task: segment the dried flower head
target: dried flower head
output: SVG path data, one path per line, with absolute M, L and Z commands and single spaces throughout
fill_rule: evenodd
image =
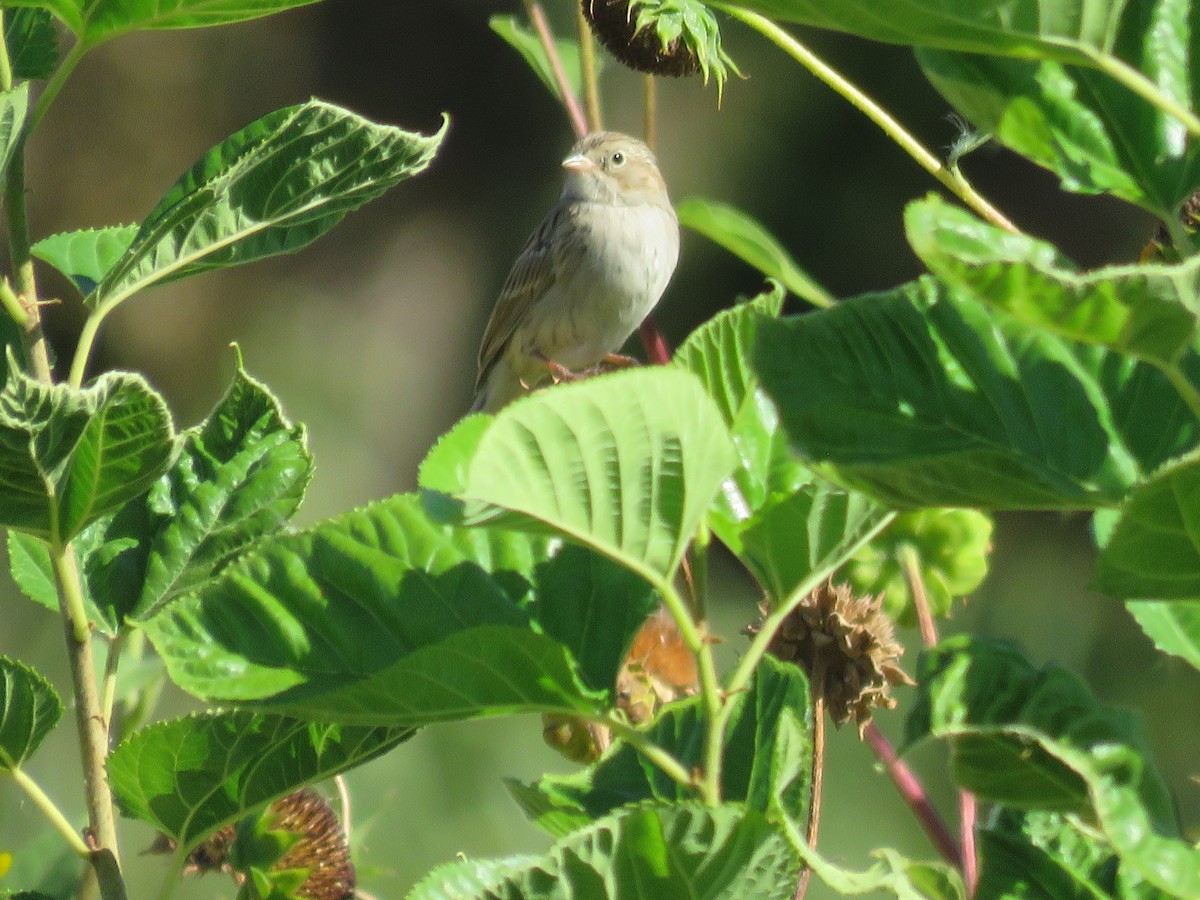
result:
M 848 585 L 834 585 L 830 582 L 813 591 L 784 621 L 769 646 L 769 652 L 781 659 L 798 664 L 808 675 L 814 696 L 821 696 L 833 722 L 839 726 L 853 718 L 861 728 L 869 722 L 874 708 L 896 706 L 889 689 L 894 685 L 914 683 L 897 663 L 904 649 L 895 639 L 892 622 L 882 611 L 882 598 L 869 596 L 855 597 Z

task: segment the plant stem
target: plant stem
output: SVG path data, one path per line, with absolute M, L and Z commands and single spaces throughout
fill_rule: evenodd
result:
M 712 6 L 743 22 L 769 39 L 876 124 L 923 168 L 979 215 L 998 226 L 1015 233 L 1019 230 L 998 210 L 976 191 L 958 170 L 947 166 L 925 147 L 895 119 L 865 93 L 817 56 L 792 35 L 765 16 L 724 2 L 711 2 Z
M 953 837 L 926 794 L 922 785 L 907 765 L 900 760 L 890 743 L 872 721 L 863 727 L 863 736 L 885 768 L 904 800 L 913 811 L 917 820 L 941 856 L 950 864 L 961 870 L 963 863 L 962 857 Z
M 654 76 L 646 73 L 643 77 L 643 92 L 644 122 L 643 127 L 644 141 L 651 150 L 655 150 L 657 145 L 657 125 L 656 121 L 657 105 L 656 81 Z
M 22 305 L 7 278 L 0 278 L 0 303 L 22 331 L 28 326 L 29 314 Z
M 1187 405 L 1195 417 L 1200 421 L 1200 393 L 1177 364 L 1161 365 L 1160 368 Z
M 978 882 L 978 866 L 974 834 L 977 815 L 977 801 L 973 793 L 961 790 L 959 797 L 960 844 L 962 849 L 962 870 L 968 899 L 975 896 Z
M 652 762 L 667 775 L 685 788 L 697 788 L 696 778 L 673 756 L 661 747 L 649 740 L 645 734 L 616 715 L 605 716 L 593 720 L 604 725 L 648 760 Z
M 525 6 L 533 27 L 537 33 L 549 60 L 563 103 L 578 137 L 585 135 L 588 131 L 588 124 L 568 81 L 555 41 L 540 4 L 529 0 L 525 0 Z
M 120 658 L 124 649 L 128 632 L 122 629 L 109 643 L 106 654 L 101 694 L 101 705 L 103 720 L 107 723 L 112 723 Z
M 15 288 L 18 302 L 26 315 L 22 335 L 27 364 L 34 377 L 48 385 L 53 380 L 48 350 L 42 326 L 34 269 L 30 251 L 25 189 L 24 137 L 21 137 L 9 163 L 5 185 L 5 208 L 9 234 L 10 256 L 16 282 Z
M 813 695 L 812 773 L 806 837 L 807 844 L 812 850 L 816 852 L 819 830 L 823 781 L 823 765 L 825 745 L 825 672 L 822 658 L 818 655 L 814 661 L 814 670 L 810 679 Z M 806 865 L 800 874 L 794 896 L 794 900 L 803 900 L 812 874 L 811 866 Z
M 594 37 L 589 23 L 583 12 L 582 3 L 576 3 L 580 57 L 581 81 L 583 88 L 586 117 L 592 131 L 600 131 L 603 127 L 603 122 L 598 79 L 598 71 Z
M 1082 52 L 1098 70 L 1108 75 L 1161 111 L 1178 119 L 1194 137 L 1200 137 L 1200 117 L 1171 97 L 1163 93 L 1158 86 L 1144 74 L 1121 59 L 1093 48 L 1083 47 Z
M 7 773 L 46 817 L 54 827 L 65 839 L 75 853 L 85 858 L 90 857 L 91 851 L 78 832 L 57 806 L 45 793 L 33 778 L 18 767 L 7 770 Z
M 102 714 L 93 665 L 91 628 L 82 594 L 76 557 L 70 544 L 50 546 L 51 561 L 59 584 L 61 614 L 64 621 L 85 785 L 85 798 L 89 816 L 89 827 L 99 850 L 110 850 L 118 866 L 115 818 L 105 763 L 108 750 L 108 723 Z
M 85 54 L 91 49 L 91 45 L 80 41 L 71 48 L 53 73 L 43 89 L 29 119 L 25 130 L 28 135 L 40 122 L 54 101 L 69 77 Z

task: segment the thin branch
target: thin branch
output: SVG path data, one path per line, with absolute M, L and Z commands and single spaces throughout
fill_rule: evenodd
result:
M 600 131 L 603 127 L 603 121 L 598 79 L 598 70 L 594 37 L 589 23 L 583 11 L 583 3 L 576 3 L 580 57 L 581 81 L 583 88 L 586 117 L 592 131 Z
M 978 881 L 978 864 L 975 840 L 975 827 L 978 809 L 977 799 L 973 793 L 968 791 L 959 791 L 959 802 L 960 844 L 962 848 L 962 870 L 968 898 L 975 897 Z
M 540 4 L 529 0 L 525 0 L 525 6 L 533 27 L 537 33 L 549 60 L 563 102 L 578 138 L 588 133 L 588 124 L 571 87 L 559 54 L 555 41 Z
M 598 717 L 593 720 L 611 729 L 612 732 L 683 787 L 693 789 L 697 787 L 696 778 L 673 756 L 661 747 L 649 740 L 645 733 L 635 728 L 623 719 L 615 715 L 604 717 Z
M 917 616 L 922 640 L 926 647 L 932 647 L 938 643 L 937 631 L 920 567 L 919 559 L 915 550 L 910 546 L 904 546 L 900 552 L 900 562 L 908 584 Z
M 813 693 L 813 717 L 811 795 L 809 806 L 806 839 L 807 844 L 815 853 L 818 841 L 823 783 L 823 772 L 825 749 L 825 671 L 822 659 L 819 655 L 814 661 L 814 668 L 810 682 Z M 793 900 L 803 900 L 812 874 L 811 866 L 805 865 L 800 874 Z
M 979 215 L 998 226 L 1015 233 L 1019 230 L 997 209 L 975 190 L 960 172 L 947 166 L 926 148 L 891 115 L 840 73 L 828 65 L 788 32 L 766 17 L 754 12 L 721 2 L 711 2 L 712 6 L 743 22 L 769 39 L 876 124 L 923 168 Z
M 38 784 L 23 770 L 18 767 L 6 770 L 6 772 L 65 839 L 75 853 L 84 858 L 91 856 L 91 851 L 76 829 Z
M 657 105 L 656 78 L 651 74 L 644 74 L 643 79 L 643 98 L 644 118 L 643 129 L 644 141 L 651 150 L 656 150 L 657 144 Z
M 908 766 L 900 760 L 890 743 L 872 721 L 863 728 L 863 736 L 877 757 L 883 764 L 894 784 L 939 853 L 948 863 L 961 870 L 963 865 L 962 857 L 953 837 L 926 794 L 920 782 Z
M 1137 95 L 1161 111 L 1179 120 L 1194 138 L 1200 137 L 1200 117 L 1163 92 L 1155 82 L 1123 60 L 1099 50 L 1084 47 L 1083 52 L 1096 68 L 1113 78 Z

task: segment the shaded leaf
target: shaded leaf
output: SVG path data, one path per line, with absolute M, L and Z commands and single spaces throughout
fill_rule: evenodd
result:
M 47 386 L 21 373 L 10 357 L 7 383 L 0 397 L 0 505 L 4 524 L 49 541 L 65 542 L 90 523 L 105 516 L 142 492 L 167 469 L 175 451 L 173 427 L 164 400 L 139 376 L 126 373 L 105 373 L 87 388 L 77 389 L 63 385 Z
M 114 795 L 123 814 L 148 823 L 189 850 L 206 836 L 306 784 L 326 779 L 387 752 L 412 735 L 411 730 L 328 725 L 242 711 L 226 711 L 194 715 L 154 724 L 130 736 L 111 752 L 107 766 Z
M 489 27 L 509 45 L 520 54 L 530 68 L 554 97 L 561 100 L 561 93 L 548 56 L 540 40 L 534 32 L 512 15 L 494 15 L 489 18 Z M 555 39 L 555 46 L 565 74 L 574 96 L 581 96 L 581 74 L 579 46 L 577 41 L 569 39 Z
M 63 712 L 63 705 L 51 684 L 39 673 L 23 663 L 0 656 L 0 771 L 11 771 L 20 767 L 36 750 L 46 736 L 57 723 Z
M 799 267 L 790 254 L 760 223 L 734 207 L 701 197 L 694 196 L 686 198 L 675 205 L 680 224 L 693 229 L 729 251 L 768 277 L 776 279 L 790 292 L 815 306 L 822 307 L 830 306 L 837 301 Z
M 1127 603 L 1126 607 L 1135 620 L 1159 650 L 1175 655 L 1185 660 L 1195 668 L 1200 669 L 1200 600 L 1171 602 L 1137 601 Z
M 7 10 L 4 19 L 4 35 L 10 58 L 11 71 L 14 79 L 46 79 L 51 75 L 58 61 L 57 35 L 52 18 L 48 10 L 33 8 Z
M 88 299 L 91 305 L 108 309 L 147 287 L 201 272 L 298 250 L 340 222 L 344 215 L 428 166 L 445 135 L 448 121 L 431 137 L 372 122 L 333 105 L 314 100 L 268 114 L 217 145 L 174 185 L 143 223 L 124 255 L 113 265 Z
M 1012 314 L 1017 320 L 1047 329 L 1071 340 L 1100 344 L 1163 365 L 1171 365 L 1194 342 L 1200 310 L 1200 258 L 1176 266 L 1154 265 L 1112 267 L 1082 274 L 1049 243 L 1004 231 L 933 196 L 909 205 L 904 216 L 909 240 L 916 252 L 938 278 L 985 303 Z
M 82 294 L 89 295 L 105 275 L 126 251 L 138 232 L 140 226 L 130 225 L 60 233 L 48 237 L 34 244 L 30 249 L 31 254 L 51 265 L 73 282 Z
M 14 153 L 22 141 L 25 122 L 29 111 L 29 87 L 27 83 L 22 83 L 7 91 L 0 92 L 0 178 L 4 177 Z
M 442 438 L 421 466 L 420 485 L 445 497 L 431 497 L 430 508 L 470 525 L 490 523 L 564 535 L 590 546 L 653 581 L 671 577 L 713 497 L 735 464 L 733 445 L 718 410 L 695 377 L 671 367 L 654 367 L 559 385 L 510 405 L 493 418 L 470 417 Z
M 968 506 L 984 508 L 1092 508 L 1121 502 L 1128 490 L 1162 462 L 1197 442 L 1197 423 L 1162 373 L 1150 366 L 1093 346 L 1070 343 L 984 307 L 946 287 L 925 278 L 884 294 L 861 296 L 829 310 L 759 325 L 754 359 L 765 388 L 774 397 L 796 453 L 823 473 L 899 507 Z M 1179 363 L 1193 383 L 1200 381 L 1197 359 L 1190 351 Z

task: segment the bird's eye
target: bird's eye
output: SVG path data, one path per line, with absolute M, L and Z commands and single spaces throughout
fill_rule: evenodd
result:
M 619 151 L 612 154 L 611 161 L 614 166 L 621 166 L 625 161 L 625 155 Z

